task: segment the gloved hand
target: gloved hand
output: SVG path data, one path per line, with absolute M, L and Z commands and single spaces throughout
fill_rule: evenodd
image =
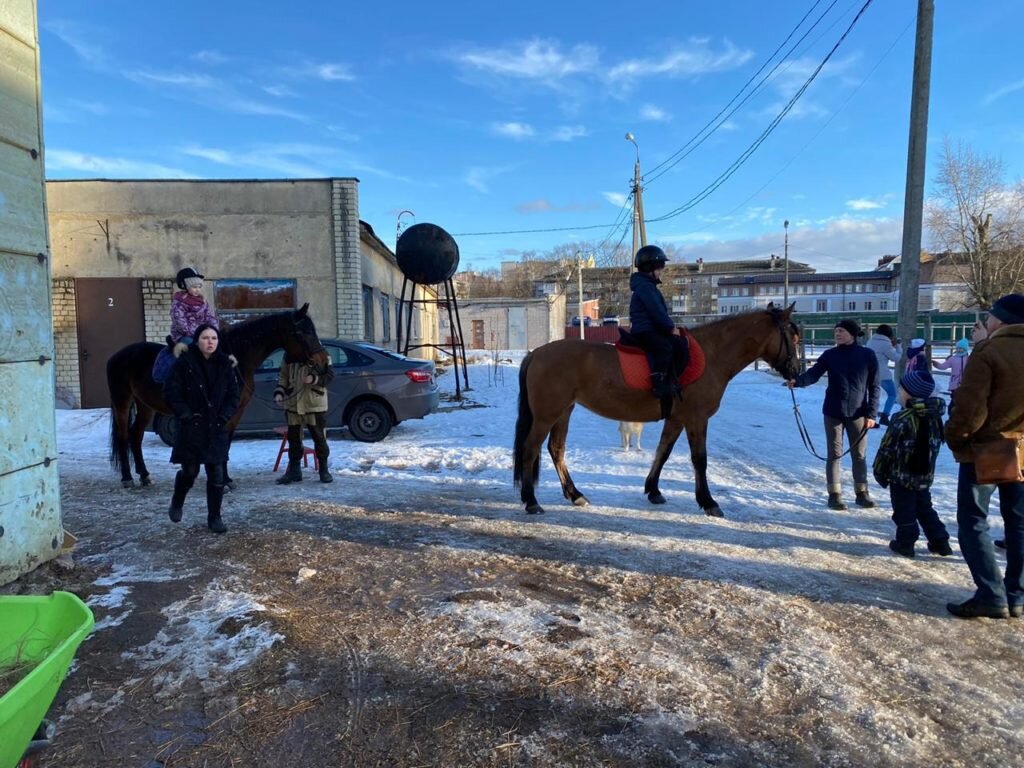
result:
M 274 397 L 274 401 L 277 406 L 281 408 L 283 401 L 283 396 L 277 393 Z
M 173 354 L 176 359 L 178 357 L 188 349 L 187 345 L 181 342 L 179 342 L 174 345 Z

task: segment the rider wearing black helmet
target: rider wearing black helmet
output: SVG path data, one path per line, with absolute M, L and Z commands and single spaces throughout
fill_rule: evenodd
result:
M 674 352 L 680 359 L 680 370 L 685 367 L 688 357 L 688 347 L 684 339 L 675 333 L 675 326 L 670 316 L 663 296 L 657 287 L 660 283 L 659 277 L 669 258 L 659 246 L 647 245 L 637 251 L 634 262 L 637 270 L 630 279 L 632 294 L 630 305 L 630 333 L 646 351 L 651 369 L 653 389 L 662 402 L 662 413 L 665 418 L 671 409 L 671 397 L 678 389 L 672 373 Z

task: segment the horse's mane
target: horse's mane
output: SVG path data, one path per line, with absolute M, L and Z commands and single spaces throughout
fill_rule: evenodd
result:
M 750 310 L 740 313 L 728 314 L 710 321 L 698 325 L 688 330 L 706 329 L 711 330 L 715 330 L 719 326 L 732 323 L 741 318 L 754 316 L 768 314 L 778 319 L 782 315 L 782 310 L 777 307 L 771 308 Z
M 258 340 L 269 335 L 281 326 L 290 328 L 294 320 L 294 310 L 281 311 L 248 320 L 227 330 L 224 335 L 233 350 L 250 346 Z M 287 325 L 283 326 L 286 321 Z

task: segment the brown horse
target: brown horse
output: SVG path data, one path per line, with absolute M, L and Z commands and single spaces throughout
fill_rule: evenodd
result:
M 534 494 L 539 475 L 540 449 L 545 437 L 565 497 L 575 505 L 584 507 L 589 501 L 575 486 L 563 461 L 571 412 L 577 403 L 605 418 L 622 421 L 658 421 L 661 417 L 660 401 L 650 391 L 632 388 L 625 384 L 614 345 L 566 338 L 543 345 L 526 356 L 520 368 L 519 412 L 514 440 L 514 481 L 521 489 L 521 498 L 529 514 L 544 513 Z M 671 413 L 665 422 L 653 463 L 645 482 L 645 492 L 652 504 L 666 503 L 658 488 L 659 476 L 682 430 L 686 429 L 696 478 L 696 501 L 708 516 L 723 516 L 712 496 L 706 478 L 707 461 L 706 444 L 708 420 L 718 409 L 728 381 L 755 360 L 762 359 L 788 380 L 799 374 L 798 331 L 790 319 L 793 307 L 784 310 L 772 308 L 735 315 L 690 330 L 705 352 L 706 366 L 703 375 L 674 399 Z
M 112 467 L 121 471 L 123 488 L 134 486 L 129 461 L 129 450 L 141 485 L 148 486 L 151 482 L 142 453 L 142 441 L 144 433 L 155 412 L 173 415 L 163 398 L 162 385 L 152 379 L 153 364 L 163 345 L 141 341 L 128 346 L 112 355 L 107 364 L 107 377 L 111 400 L 111 437 L 110 460 Z M 229 438 L 232 434 L 254 392 L 254 374 L 260 364 L 276 349 L 283 348 L 287 354 L 315 360 L 325 354 L 308 311 L 308 303 L 298 310 L 276 313 L 258 318 L 224 331 L 221 337 L 221 348 L 235 355 L 238 361 L 237 371 L 242 381 L 240 406 L 228 426 Z M 225 468 L 226 483 L 230 482 Z

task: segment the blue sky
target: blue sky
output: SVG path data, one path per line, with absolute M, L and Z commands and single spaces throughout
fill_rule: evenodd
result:
M 634 133 L 647 181 L 644 201 L 648 219 L 661 217 L 688 203 L 737 161 L 780 112 L 845 31 L 865 0 L 590 3 L 515 2 L 371 3 L 41 1 L 39 8 L 48 176 L 52 178 L 264 178 L 354 176 L 360 179 L 360 214 L 392 246 L 398 212 L 412 210 L 402 223 L 433 222 L 458 235 L 462 267 L 484 268 L 571 241 L 618 239 L 624 230 L 614 228 L 631 181 L 636 150 L 623 136 Z M 874 0 L 826 65 L 770 136 L 713 194 L 679 215 L 648 225 L 648 240 L 683 246 L 687 257 L 713 260 L 782 254 L 784 219 L 789 219 L 790 257 L 824 269 L 872 267 L 879 256 L 900 251 L 916 6 L 912 0 Z M 1024 175 L 1024 71 L 1016 52 L 1024 22 L 1024 2 L 937 0 L 929 134 L 929 181 L 945 137 L 1004 160 L 1009 181 Z M 819 22 L 759 90 L 677 165 L 656 170 L 726 106 L 796 27 L 784 53 L 821 17 Z M 566 228 L 566 231 L 478 236 L 465 233 Z

